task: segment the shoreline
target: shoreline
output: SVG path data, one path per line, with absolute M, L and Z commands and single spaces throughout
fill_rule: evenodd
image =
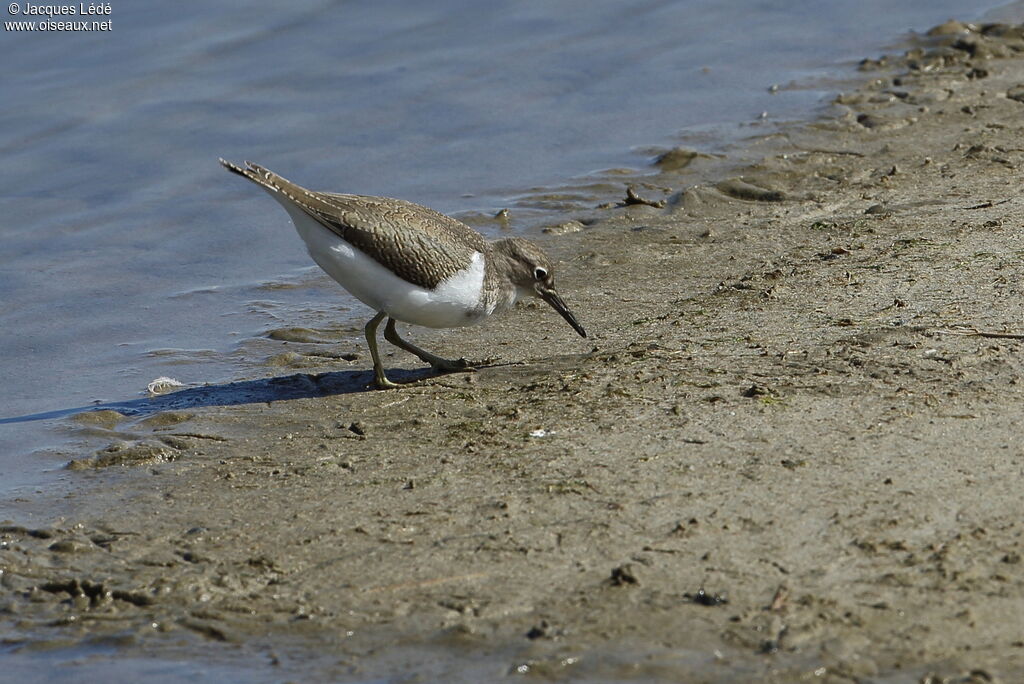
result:
M 1019 263 L 1020 107 L 1024 107 L 1024 36 L 1019 27 L 962 34 L 950 23 L 934 47 L 875 66 L 863 88 L 837 98 L 846 113 L 750 141 L 743 156 L 761 158 L 729 177 L 693 182 L 702 161 L 634 181 L 672 187 L 662 208 L 641 204 L 576 213 L 580 223 L 543 242 L 560 263 L 559 287 L 594 339 L 575 342 L 545 308 L 525 307 L 479 329 L 411 333 L 437 352 L 504 359 L 476 373 L 429 378 L 399 392 L 363 392 L 365 357 L 342 371 L 317 342 L 293 342 L 310 372 L 270 380 L 304 399 L 169 411 L 134 421 L 93 415 L 120 445 L 79 460 L 78 467 L 134 465 L 125 475 L 99 469 L 101 485 L 69 494 L 75 516 L 42 531 L 9 525 L 0 534 L 5 601 L 0 618 L 9 639 L 84 645 L 117 633 L 127 652 L 175 652 L 174 643 L 229 643 L 262 659 L 286 633 L 303 635 L 284 664 L 300 667 L 303 650 L 322 654 L 312 672 L 356 681 L 416 666 L 472 682 L 465 663 L 544 676 L 793 681 L 824 668 L 820 681 L 904 681 L 907 676 L 959 677 L 975 669 L 1012 682 L 1024 673 L 1023 581 L 1015 489 L 1022 463 L 1013 416 L 1021 398 Z M 385 362 L 398 379 L 422 376 L 412 359 L 398 354 Z

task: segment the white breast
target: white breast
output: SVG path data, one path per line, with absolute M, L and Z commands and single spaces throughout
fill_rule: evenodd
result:
M 317 222 L 284 198 L 275 195 L 288 211 L 313 260 L 329 275 L 354 296 L 375 311 L 383 311 L 393 318 L 407 323 L 436 328 L 458 327 L 476 324 L 493 312 L 479 309 L 479 305 L 484 276 L 484 255 L 477 252 L 466 269 L 443 281 L 433 290 L 428 290 L 405 281 L 334 233 Z

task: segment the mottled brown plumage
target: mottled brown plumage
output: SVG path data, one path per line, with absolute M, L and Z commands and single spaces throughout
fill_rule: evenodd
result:
M 283 193 L 324 226 L 408 282 L 430 289 L 468 266 L 475 252 L 486 253 L 487 241 L 476 231 L 455 219 L 415 203 L 391 198 L 310 191 L 257 164 L 246 162 L 248 169 L 221 160 L 226 168 L 260 185 Z

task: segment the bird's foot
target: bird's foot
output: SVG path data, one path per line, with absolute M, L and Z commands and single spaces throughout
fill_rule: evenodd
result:
M 464 358 L 451 360 L 439 358 L 431 361 L 431 365 L 434 371 L 440 373 L 465 372 L 475 372 L 474 364 Z
M 376 372 L 374 380 L 370 387 L 383 390 L 386 389 L 394 389 L 402 387 L 402 384 L 389 380 L 383 372 Z

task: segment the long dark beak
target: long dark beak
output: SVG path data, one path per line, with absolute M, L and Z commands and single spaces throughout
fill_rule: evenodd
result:
M 536 289 L 541 298 L 559 313 L 573 328 L 580 336 L 586 338 L 587 336 L 586 332 L 561 298 L 554 290 L 538 286 Z

